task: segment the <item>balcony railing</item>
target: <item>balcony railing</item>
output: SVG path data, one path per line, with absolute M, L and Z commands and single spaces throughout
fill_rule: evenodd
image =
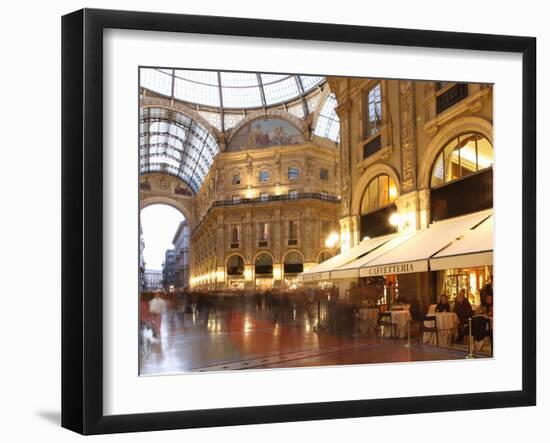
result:
M 463 83 L 458 83 L 441 93 L 436 97 L 436 113 L 439 114 L 441 113 L 468 96 L 468 85 Z
M 247 204 L 255 204 L 259 203 L 261 204 L 269 202 L 303 199 L 314 199 L 332 202 L 340 202 L 340 197 L 326 194 L 316 193 L 298 193 L 290 195 L 288 194 L 278 195 L 274 195 L 266 197 L 248 198 L 243 198 L 236 200 L 219 200 L 212 203 L 212 207 L 227 206 L 233 206 Z
M 243 198 L 236 200 L 222 200 L 214 201 L 212 204 L 204 214 L 198 224 L 193 231 L 192 235 L 200 228 L 202 221 L 206 216 L 214 207 L 235 206 L 253 204 L 263 204 L 271 202 L 284 201 L 293 201 L 305 199 L 313 199 L 335 203 L 339 203 L 342 199 L 340 197 L 323 193 L 299 193 L 290 195 L 289 194 L 265 196 L 253 198 Z
M 364 144 L 363 151 L 363 159 L 366 159 L 380 150 L 382 146 L 381 143 L 381 136 L 379 135 L 375 138 L 374 138 L 365 145 Z

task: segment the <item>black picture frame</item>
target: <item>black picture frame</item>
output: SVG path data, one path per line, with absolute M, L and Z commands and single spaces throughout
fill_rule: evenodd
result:
M 173 14 L 83 9 L 62 17 L 62 426 L 83 434 L 94 434 L 325 419 L 525 406 L 536 405 L 536 84 L 536 38 L 387 28 Z M 103 31 L 108 28 L 309 40 L 505 52 L 521 54 L 523 71 L 522 125 L 523 195 L 522 211 L 523 231 L 522 270 L 523 274 L 521 306 L 522 323 L 522 389 L 515 391 L 310 403 L 106 416 L 103 412 L 102 276 L 103 252 L 102 203 L 103 153 L 102 143 L 103 131 Z

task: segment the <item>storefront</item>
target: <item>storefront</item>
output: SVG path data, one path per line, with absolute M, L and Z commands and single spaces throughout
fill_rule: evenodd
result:
M 364 241 L 360 245 L 313 268 L 303 275 L 304 281 L 329 280 L 344 287 L 347 292 L 359 291 L 368 300 L 374 300 L 376 305 L 384 305 L 389 308 L 396 303 L 403 302 L 416 304 L 420 310 L 426 310 L 429 305 L 437 302 L 438 295 L 448 293 L 452 301 L 463 287 L 473 304 L 479 304 L 482 289 L 492 278 L 493 221 L 492 210 L 486 210 L 434 223 L 425 229 L 412 232 L 390 235 Z
M 445 294 L 452 304 L 457 296 L 463 289 L 466 297 L 472 306 L 477 307 L 482 303 L 481 296 L 483 288 L 492 281 L 493 270 L 493 266 L 479 266 L 481 267 L 461 268 L 437 271 L 437 294 Z
M 493 281 L 493 244 L 494 218 L 492 215 L 473 229 L 466 232 L 461 239 L 438 253 L 430 260 L 430 268 L 437 273 L 436 285 L 438 294 L 446 294 L 450 301 L 454 300 L 460 291 L 464 290 L 466 296 L 473 306 L 478 306 L 482 301 L 482 290 Z

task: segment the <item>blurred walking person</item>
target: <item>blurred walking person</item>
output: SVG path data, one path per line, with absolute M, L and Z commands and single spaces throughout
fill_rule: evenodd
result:
M 161 297 L 161 292 L 156 292 L 153 299 L 149 303 L 149 316 L 154 338 L 158 339 L 160 338 L 160 334 L 162 315 L 166 307 L 166 303 Z

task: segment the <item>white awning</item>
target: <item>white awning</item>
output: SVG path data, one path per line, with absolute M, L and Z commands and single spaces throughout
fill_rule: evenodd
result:
M 330 274 L 330 279 L 354 278 L 358 278 L 360 275 L 360 268 L 372 261 L 378 258 L 392 249 L 405 242 L 415 235 L 420 231 L 409 233 L 407 233 L 395 236 L 382 245 L 357 259 L 333 270 Z
M 436 254 L 464 235 L 468 231 L 482 222 L 492 215 L 492 209 L 433 223 L 426 229 L 419 231 L 409 239 L 361 267 L 359 273 L 360 277 L 365 277 L 392 274 L 420 272 L 426 272 L 429 268 L 429 259 Z
M 486 220 L 474 229 L 466 231 L 463 237 L 450 245 L 435 255 L 430 261 L 430 266 L 431 270 L 436 270 L 491 265 L 493 264 L 493 244 L 494 222 L 494 215 Z
M 302 281 L 316 281 L 329 279 L 331 271 L 354 260 L 363 255 L 366 254 L 382 245 L 398 235 L 399 234 L 393 234 L 362 241 L 356 246 L 335 256 L 330 258 L 323 262 L 303 272 L 299 275 Z

